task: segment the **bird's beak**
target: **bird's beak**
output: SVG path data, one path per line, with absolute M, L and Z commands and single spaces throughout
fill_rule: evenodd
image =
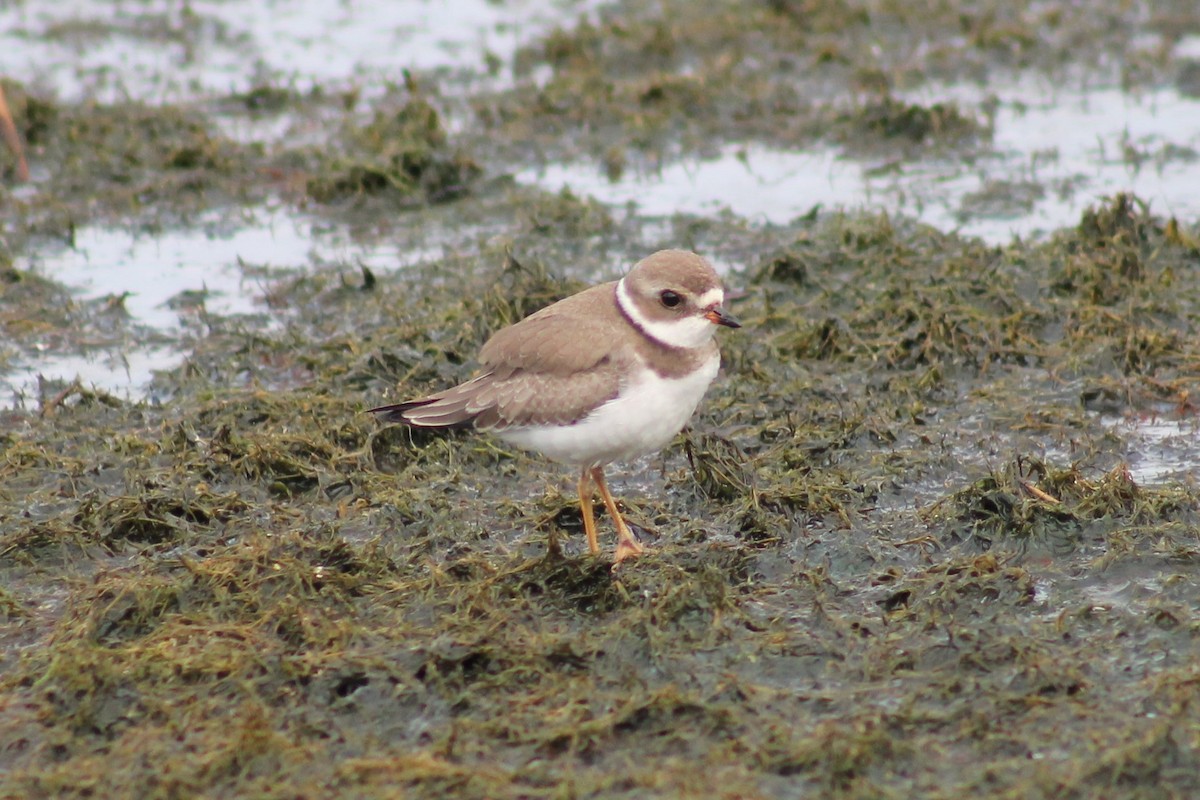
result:
M 741 328 L 741 323 L 735 318 L 726 312 L 718 305 L 709 308 L 705 313 L 704 317 L 711 322 L 715 324 L 732 328 Z

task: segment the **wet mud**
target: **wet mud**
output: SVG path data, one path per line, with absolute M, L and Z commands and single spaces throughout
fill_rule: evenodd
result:
M 1162 4 L 1147 18 L 1121 4 L 1089 3 L 1086 15 L 1043 4 L 946 4 L 947 16 L 884 2 L 713 2 L 626 4 L 540 37 L 515 54 L 512 86 L 486 89 L 436 73 L 404 75 L 365 113 L 350 94 L 269 86 L 193 106 L 64 102 L 8 79 L 3 86 L 38 183 L 20 190 L 7 160 L 0 195 L 0 368 L 6 359 L 147 337 L 116 296 L 84 301 L 24 262 L 32 252 L 69 245 L 78 225 L 160 230 L 216 213 L 233 228 L 249 208 L 273 203 L 379 242 L 437 235 L 439 252 L 395 273 L 342 262 L 258 270 L 262 315 L 196 312 L 168 341 L 183 360 L 153 377 L 152 399 L 125 396 L 79 381 L 49 380 L 0 411 L 0 797 L 924 797 L 1185 798 L 1200 792 L 1198 511 L 1196 401 L 1200 378 L 1200 220 L 1171 218 L 1130 194 L 1101 198 L 1076 222 L 1043 239 L 994 245 L 883 212 L 821 209 L 779 225 L 726 214 L 655 217 L 514 182 L 513 172 L 540 163 L 586 158 L 617 175 L 733 141 L 837 145 L 909 158 L 964 157 L 988 143 L 988 120 L 948 104 L 919 106 L 891 96 L 895 86 L 976 80 L 981 73 L 1112 68 L 1110 53 L 1131 86 L 1176 79 L 1180 65 L 1136 35 L 1200 32 L 1191 3 Z M 471 375 L 474 353 L 494 330 L 666 246 L 698 249 L 723 269 L 742 328 L 722 337 L 723 370 L 690 426 L 664 451 L 609 475 L 648 552 L 611 570 L 612 524 L 600 517 L 606 556 L 588 556 L 569 473 L 470 431 L 437 435 L 378 425 L 364 409 L 437 389 Z M 277 115 L 319 126 L 326 138 L 249 144 L 223 134 L 222 119 Z M 1145 474 L 1140 424 L 1173 422 L 1155 457 L 1179 467 Z M 1009 203 L 1021 203 L 1031 179 L 1014 175 Z

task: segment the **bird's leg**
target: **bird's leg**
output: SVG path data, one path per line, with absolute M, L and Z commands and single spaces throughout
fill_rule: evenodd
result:
M 0 88 L 0 137 L 12 151 L 17 160 L 16 175 L 18 182 L 30 181 L 29 168 L 24 153 L 20 136 L 13 122 L 11 113 L 1 86 Z
M 583 468 L 578 486 L 581 513 L 590 553 L 596 555 L 600 553 L 592 503 L 592 491 L 591 474 L 588 468 Z
M 617 508 L 616 503 L 606 485 L 602 468 L 598 467 L 591 470 L 591 477 L 599 491 L 607 509 L 616 526 L 618 535 L 614 566 L 621 563 L 624 559 L 642 553 L 644 548 L 634 537 Z

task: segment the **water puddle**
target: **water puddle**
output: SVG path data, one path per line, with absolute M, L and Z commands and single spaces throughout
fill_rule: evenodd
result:
M 485 53 L 506 60 L 522 42 L 555 25 L 568 23 L 600 3 L 595 0 L 512 0 L 500 4 L 486 0 L 355 0 L 346 3 L 323 0 L 272 0 L 260 3 L 195 0 L 182 4 L 145 5 L 89 0 L 67 0 L 55 3 L 0 3 L 0 49 L 6 74 L 68 101 L 84 99 L 113 102 L 132 97 L 149 102 L 177 102 L 247 91 L 267 81 L 306 91 L 314 86 L 348 81 L 374 87 L 401 80 L 401 70 L 467 69 L 486 72 Z
M 651 216 L 669 216 L 677 213 L 712 214 L 727 210 L 752 220 L 782 224 L 820 205 L 827 207 L 861 205 L 864 198 L 860 195 L 862 166 L 841 159 L 836 151 L 785 153 L 759 145 L 726 146 L 717 158 L 671 164 L 652 175 L 627 174 L 617 181 L 609 181 L 599 169 L 589 164 L 559 164 L 518 173 L 516 180 L 555 191 L 567 188 L 579 195 L 589 195 L 606 203 L 621 206 L 632 204 L 640 213 Z
M 1200 140 L 1200 101 L 1168 88 L 1133 96 L 1111 89 L 1060 92 L 1051 87 L 1020 83 L 990 91 L 986 97 L 971 87 L 910 100 L 927 103 L 953 101 L 966 109 L 990 107 L 996 129 L 992 151 L 967 163 L 960 160 L 917 160 L 889 163 L 847 157 L 832 147 L 793 153 L 759 145 L 726 145 L 716 158 L 673 164 L 651 175 L 627 174 L 612 182 L 594 164 L 562 164 L 518 173 L 518 180 L 556 191 L 565 188 L 616 205 L 632 204 L 645 215 L 708 214 L 724 209 L 749 219 L 783 224 L 815 207 L 899 211 L 943 230 L 954 230 L 1000 245 L 1015 236 L 1034 237 L 1077 222 L 1082 211 L 1104 196 L 1126 191 L 1150 202 L 1152 211 L 1190 221 L 1200 216 Z
M 73 248 L 54 254 L 38 253 L 26 267 L 44 277 L 73 288 L 84 298 L 123 297 L 123 305 L 133 323 L 154 328 L 169 328 L 178 323 L 181 311 L 202 306 L 208 311 L 220 315 L 249 314 L 257 311 L 255 286 L 249 285 L 241 267 L 243 263 L 271 264 L 295 264 L 307 260 L 307 243 L 300 238 L 300 232 L 272 221 L 261 227 L 257 219 L 251 226 L 227 235 L 201 230 L 184 230 L 148 236 L 110 228 L 84 228 L 77 232 Z
M 7 366 L 12 370 L 0 376 L 0 409 L 10 399 L 12 405 L 22 405 L 31 398 L 36 398 L 43 394 L 52 397 L 55 393 L 50 384 L 70 385 L 71 381 L 78 380 L 81 385 L 124 399 L 150 399 L 142 389 L 149 384 L 156 371 L 169 369 L 179 363 L 181 357 L 178 346 L 162 344 L 118 348 L 100 348 L 84 353 L 50 353 L 31 359 L 18 358 Z
M 1134 482 L 1140 485 L 1160 485 L 1178 483 L 1194 483 L 1200 475 L 1200 418 L 1157 417 L 1103 417 L 1102 422 L 1111 429 L 1120 434 L 1127 443 L 1127 454 L 1129 470 Z
M 356 236 L 344 226 L 314 221 L 283 208 L 249 211 L 234 229 L 215 215 L 192 228 L 151 233 L 88 226 L 77 230 L 73 247 L 37 251 L 13 265 L 70 288 L 77 303 L 104 302 L 120 309 L 124 322 L 102 341 L 93 341 L 82 351 L 64 352 L 60 342 L 34 343 L 33 352 L 9 353 L 0 382 L 0 397 L 17 401 L 38 396 L 41 382 L 75 380 L 121 397 L 139 397 L 155 371 L 173 367 L 181 358 L 179 340 L 184 329 L 208 317 L 241 318 L 258 330 L 269 330 L 278 324 L 280 313 L 268 307 L 266 299 L 273 276 L 329 267 L 358 270 L 362 265 L 382 273 L 433 258 L 443 251 L 435 242 L 403 248 L 392 240 Z

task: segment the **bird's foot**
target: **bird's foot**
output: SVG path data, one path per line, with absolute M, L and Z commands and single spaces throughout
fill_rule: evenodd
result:
M 614 571 L 626 558 L 636 557 L 644 552 L 645 548 L 630 536 L 628 539 L 624 538 L 620 539 L 616 547 L 615 557 L 613 567 Z

